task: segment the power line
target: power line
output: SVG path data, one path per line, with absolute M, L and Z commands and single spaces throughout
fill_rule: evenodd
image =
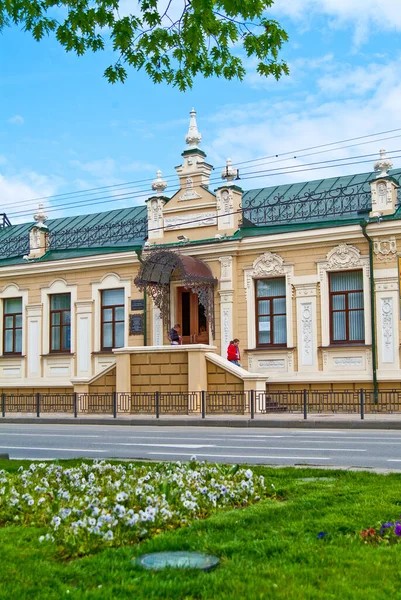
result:
M 362 144 L 353 144 L 339 148 L 333 148 L 331 147 L 346 142 L 353 141 L 376 137 L 380 135 L 401 131 L 401 128 L 389 130 L 352 138 L 345 139 L 334 142 L 308 147 L 279 154 L 273 154 L 268 156 L 234 163 L 238 166 L 259 162 L 272 158 L 281 159 L 286 156 L 293 155 L 297 153 L 324 148 L 330 147 L 329 149 L 320 151 L 318 154 L 349 147 L 357 146 Z M 155 177 L 106 186 L 97 187 L 75 192 L 69 192 L 47 196 L 38 197 L 20 201 L 24 203 L 37 202 L 41 200 L 54 200 L 58 198 L 63 199 L 68 196 L 82 197 L 88 195 L 93 192 L 109 189 L 123 188 L 130 186 L 135 186 L 141 183 L 152 182 Z M 368 142 L 363 142 L 363 144 L 371 143 L 393 139 L 401 136 L 394 136 L 387 138 L 383 138 L 376 140 L 372 140 Z M 170 179 L 177 176 L 174 174 L 170 174 L 163 177 L 165 180 Z M 302 158 L 302 156 L 295 157 L 291 156 L 283 160 L 291 160 L 291 158 Z M 215 167 L 215 170 L 223 169 L 225 165 Z
M 272 169 L 256 171 L 241 178 L 242 180 L 255 179 L 265 177 L 270 177 L 280 175 L 285 175 L 295 173 L 299 173 L 337 167 L 350 166 L 358 164 L 362 164 L 370 162 L 370 160 L 360 160 L 352 162 L 347 162 L 336 164 L 331 164 L 334 162 L 340 161 L 345 159 L 333 159 L 329 161 L 322 161 L 325 163 L 331 163 L 324 166 L 313 166 L 316 165 L 321 165 L 321 163 L 310 163 L 310 168 L 303 168 L 309 165 L 301 165 L 294 167 L 287 167 L 285 171 L 278 169 Z M 132 199 L 149 198 L 148 193 L 137 195 L 132 195 L 128 194 L 123 194 L 125 200 Z M 119 198 L 116 196 L 105 196 L 101 202 L 97 201 L 100 199 L 93 200 L 98 204 L 104 204 L 114 201 Z M 30 213 L 22 211 L 14 213 L 10 213 L 10 217 L 17 217 L 17 218 L 30 215 Z M 48 212 L 58 211 L 65 207 L 72 208 L 75 206 L 69 203 L 69 204 L 60 207 L 50 208 Z M 371 155 L 360 155 L 362 157 L 373 156 Z M 400 158 L 401 154 L 396 156 L 392 158 Z M 392 152 L 398 152 L 401 150 L 395 150 Z

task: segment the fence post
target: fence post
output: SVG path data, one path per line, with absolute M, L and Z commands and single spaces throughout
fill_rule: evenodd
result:
M 77 394 L 78 393 L 74 392 L 73 397 L 73 408 L 74 418 L 77 418 L 78 406 Z
M 201 418 L 204 419 L 205 419 L 206 409 L 206 393 L 203 389 L 203 391 L 201 391 Z
M 5 417 L 6 401 L 6 395 L 7 394 L 3 393 L 1 395 L 2 414 L 3 417 Z
M 36 393 L 36 412 L 38 419 L 40 416 L 40 392 Z
M 303 391 L 303 414 L 305 421 L 307 418 L 307 391 L 305 388 Z
M 158 420 L 160 413 L 160 392 L 156 391 L 155 394 L 155 407 L 156 417 Z
M 113 404 L 113 418 L 117 418 L 117 392 L 113 392 L 112 394 Z
M 364 393 L 364 389 L 361 388 L 360 391 L 360 410 L 361 420 L 364 420 L 365 410 L 364 402 L 364 398 L 365 394 Z
M 255 409 L 255 390 L 250 390 L 250 417 L 252 421 L 254 419 Z

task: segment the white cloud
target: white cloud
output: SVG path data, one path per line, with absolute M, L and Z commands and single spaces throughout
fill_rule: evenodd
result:
M 8 122 L 12 124 L 20 125 L 24 124 L 24 118 L 20 115 L 17 114 L 12 117 L 8 119 Z
M 33 215 L 38 205 L 37 198 L 51 196 L 56 192 L 61 181 L 56 178 L 42 175 L 32 171 L 25 171 L 18 174 L 5 175 L 0 173 L 0 187 L 1 211 L 6 213 L 13 224 L 32 221 L 33 223 Z M 49 207 L 51 203 L 44 201 L 45 206 Z
M 382 30 L 401 31 L 401 19 L 400 0 L 275 0 L 274 11 L 280 15 L 285 15 L 304 24 L 308 22 L 313 15 L 322 15 L 332 19 L 331 26 L 335 28 L 350 25 L 354 27 L 354 42 L 357 46 L 368 40 L 368 35 L 371 28 Z
M 216 165 L 224 164 L 226 157 L 230 155 L 235 163 L 262 157 L 270 157 L 263 162 L 239 167 L 245 189 L 298 181 L 304 181 L 346 174 L 371 171 L 375 157 L 366 157 L 366 162 L 337 168 L 315 168 L 290 174 L 254 173 L 255 178 L 246 180 L 246 173 L 299 166 L 306 169 L 308 163 L 338 159 L 340 164 L 349 162 L 352 157 L 373 153 L 378 156 L 379 149 L 384 146 L 390 151 L 401 148 L 401 138 L 384 141 L 366 139 L 355 142 L 356 146 L 337 150 L 330 148 L 323 154 L 318 150 L 303 153 L 295 152 L 305 148 L 393 129 L 401 128 L 401 63 L 392 61 L 387 64 L 370 64 L 364 69 L 347 67 L 338 71 L 337 75 L 325 76 L 318 82 L 318 91 L 304 90 L 302 94 L 292 95 L 290 100 L 266 100 L 257 103 L 224 106 L 213 117 L 218 129 L 207 149 L 210 161 Z M 401 158 L 393 160 L 396 167 L 401 165 Z M 372 83 L 366 84 L 371 75 Z M 391 137 L 400 133 L 387 134 Z

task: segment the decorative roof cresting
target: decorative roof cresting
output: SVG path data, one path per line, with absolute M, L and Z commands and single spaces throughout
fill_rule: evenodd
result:
M 376 176 L 377 178 L 384 177 L 388 177 L 388 170 L 393 168 L 393 163 L 391 159 L 386 156 L 386 149 L 380 149 L 380 157 L 374 164 L 374 171 L 380 171 Z
M 162 174 L 161 170 L 158 170 L 156 174 L 156 178 L 152 183 L 152 187 L 151 185 L 152 190 L 156 191 L 157 195 L 162 195 L 164 191 L 167 187 L 167 183 L 166 181 L 162 179 Z
M 47 220 L 48 216 L 45 214 L 44 209 L 44 205 L 41 203 L 39 203 L 37 212 L 33 215 L 33 217 L 36 222 L 35 226 L 40 228 L 44 228 L 47 229 L 47 225 L 45 225 L 45 221 Z
M 227 158 L 226 163 L 226 167 L 222 170 L 221 175 L 222 179 L 225 179 L 227 182 L 227 184 L 232 184 L 233 180 L 238 178 L 238 169 L 232 167 L 232 160 L 231 158 Z
M 196 112 L 193 107 L 190 113 L 190 123 L 188 132 L 185 139 L 187 144 L 190 149 L 197 148 L 201 141 L 202 137 L 197 127 L 196 116 Z

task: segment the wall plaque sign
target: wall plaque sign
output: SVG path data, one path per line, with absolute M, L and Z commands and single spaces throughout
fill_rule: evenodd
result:
M 138 299 L 134 300 L 131 300 L 131 309 L 132 311 L 137 310 L 144 310 L 144 300 L 142 299 Z
M 132 335 L 139 335 L 143 333 L 143 315 L 141 314 L 134 314 L 136 315 L 131 314 L 129 317 L 129 334 Z

